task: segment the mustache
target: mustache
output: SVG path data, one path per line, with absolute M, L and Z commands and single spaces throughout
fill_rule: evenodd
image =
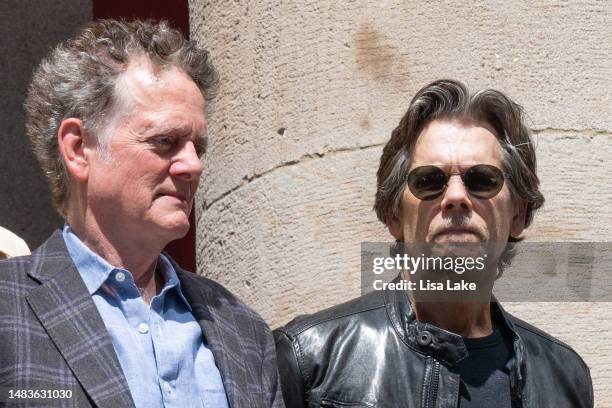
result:
M 443 218 L 443 224 L 439 227 L 438 227 L 433 235 L 433 239 L 442 232 L 448 229 L 465 229 L 471 231 L 477 235 L 481 240 L 485 240 L 485 235 L 484 231 L 480 228 L 476 226 L 471 223 L 471 217 L 465 214 L 455 214 L 450 216 Z

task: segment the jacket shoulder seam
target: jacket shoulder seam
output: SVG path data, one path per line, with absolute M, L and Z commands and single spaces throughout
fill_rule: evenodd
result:
M 299 323 L 293 328 L 287 328 L 277 329 L 287 334 L 290 338 L 294 338 L 312 327 L 332 321 L 342 319 L 349 316 L 374 310 L 379 309 L 385 306 L 383 303 L 379 305 L 373 306 L 361 309 L 354 311 L 347 311 L 343 313 L 326 317 L 316 318 L 312 321 L 308 321 Z
M 540 330 L 531 326 L 530 324 L 514 317 L 515 324 L 525 330 L 551 343 L 553 343 L 566 349 L 571 352 L 577 357 L 584 367 L 584 368 L 588 370 L 588 367 L 585 362 L 582 358 L 571 346 Z

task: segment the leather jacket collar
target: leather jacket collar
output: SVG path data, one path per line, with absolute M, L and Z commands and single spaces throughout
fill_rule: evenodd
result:
M 385 306 L 390 323 L 404 343 L 410 348 L 422 354 L 429 355 L 450 366 L 455 366 L 468 356 L 468 352 L 461 336 L 428 323 L 424 323 L 417 320 L 415 311 L 410 302 L 408 297 L 404 291 L 384 291 Z M 511 377 L 512 396 L 520 401 L 525 361 L 525 348 L 523 342 L 514 325 L 501 305 L 494 298 L 491 304 L 492 312 L 492 317 L 505 333 L 513 339 L 514 361 Z

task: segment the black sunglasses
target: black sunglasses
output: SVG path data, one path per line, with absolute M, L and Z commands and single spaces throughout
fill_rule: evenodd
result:
M 460 174 L 464 185 L 470 194 L 478 198 L 485 199 L 490 199 L 499 193 L 503 186 L 504 180 L 510 176 L 505 174 L 502 170 L 492 165 L 482 164 L 477 164 L 461 172 L 448 173 L 438 166 L 430 165 L 417 167 L 410 171 L 406 178 L 407 183 L 410 190 L 414 196 L 422 200 L 434 200 L 443 194 L 447 187 L 451 175 Z

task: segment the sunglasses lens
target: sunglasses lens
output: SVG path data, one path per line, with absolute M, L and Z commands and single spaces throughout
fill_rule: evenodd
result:
M 501 170 L 494 166 L 481 164 L 472 167 L 464 174 L 463 178 L 465 185 L 473 196 L 483 198 L 491 198 L 498 194 L 504 183 L 504 176 Z
M 424 200 L 432 200 L 436 198 L 445 190 L 448 177 L 443 170 L 435 166 L 424 166 L 413 169 L 408 175 L 407 184 L 413 195 L 419 199 Z

